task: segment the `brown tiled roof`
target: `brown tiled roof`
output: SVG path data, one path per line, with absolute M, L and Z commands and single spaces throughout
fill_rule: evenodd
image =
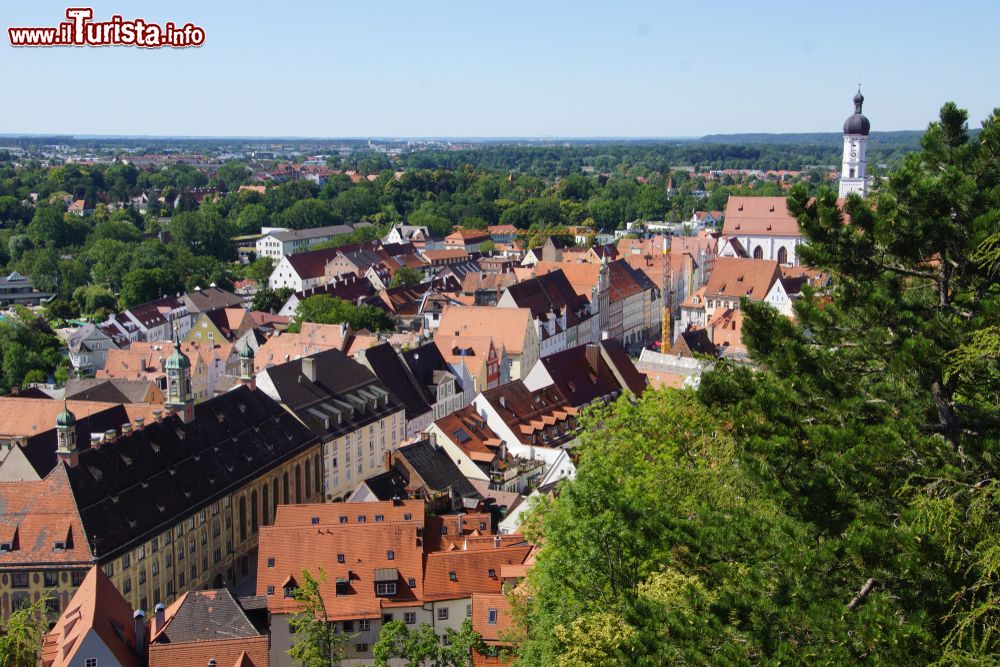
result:
M 762 197 L 730 196 L 726 206 L 723 235 L 732 235 L 800 236 L 798 221 L 787 211 L 787 201 L 785 197 Z
M 443 312 L 438 329 L 442 335 L 463 337 L 468 336 L 480 337 L 485 336 L 492 337 L 496 344 L 503 346 L 509 354 L 518 355 L 524 351 L 525 338 L 532 319 L 531 311 L 526 308 L 503 309 L 492 307 L 448 307 Z
M 470 405 L 434 422 L 436 426 L 460 449 L 473 460 L 488 464 L 497 458 L 502 441 L 488 425 L 484 419 L 477 414 L 474 406 Z
M 473 629 L 489 644 L 497 644 L 506 639 L 512 628 L 512 622 L 509 601 L 506 594 L 500 593 L 475 593 L 472 597 L 472 621 Z M 494 613 L 494 621 L 490 623 L 490 615 L 491 609 Z
M 298 610 L 298 602 L 284 595 L 283 587 L 306 570 L 316 576 L 323 570 L 327 578 L 319 585 L 330 620 L 380 618 L 383 606 L 412 605 L 423 598 L 422 532 L 424 525 L 423 501 L 390 502 L 342 503 L 318 505 L 279 506 L 274 526 L 261 527 L 258 565 L 257 594 L 266 595 L 271 613 L 293 613 Z M 375 596 L 375 580 L 376 576 L 387 576 L 397 584 L 397 595 L 390 597 Z M 415 580 L 413 589 L 408 585 L 409 579 Z M 359 515 L 365 517 L 364 523 L 358 520 Z M 338 595 L 338 580 L 342 581 Z
M 434 338 L 434 342 L 448 364 L 464 363 L 473 377 L 479 377 L 488 359 L 490 346 L 494 344 L 491 336 L 469 336 L 463 335 L 457 336 L 441 334 L 440 329 Z M 502 350 L 497 350 L 498 361 Z
M 261 635 L 256 637 L 248 638 L 161 644 L 154 644 L 149 647 L 149 667 L 177 667 L 184 665 L 199 667 L 210 665 L 209 660 L 214 660 L 217 667 L 269 667 L 269 641 L 267 636 Z
M 9 440 L 16 437 L 30 437 L 54 429 L 56 415 L 63 410 L 63 403 L 52 399 L 26 398 L 5 396 L 0 398 L 0 439 Z M 77 419 L 107 410 L 119 404 L 104 402 L 69 400 L 67 406 Z M 134 422 L 136 417 L 144 418 L 147 422 L 151 420 L 153 410 L 162 409 L 163 405 L 144 403 L 129 403 L 124 406 L 129 419 Z
M 762 301 L 781 275 L 778 262 L 772 260 L 750 259 L 721 257 L 716 260 L 715 267 L 705 286 L 705 298 L 711 298 L 721 296 L 732 298 L 747 297 L 755 301 Z
M 466 243 L 489 239 L 489 232 L 483 230 L 460 228 L 456 228 L 453 232 L 445 237 L 445 242 L 451 242 L 460 240 Z
M 76 655 L 91 630 L 108 649 L 117 665 L 124 667 L 138 667 L 144 663 L 135 652 L 135 628 L 132 608 L 100 568 L 94 565 L 88 573 L 53 628 L 45 636 L 42 647 L 40 664 L 44 667 L 68 667 L 72 665 L 83 665 L 85 656 Z
M 556 446 L 568 440 L 575 434 L 570 427 L 570 418 L 577 414 L 577 409 L 570 404 L 555 384 L 532 391 L 527 388 L 521 380 L 516 380 L 483 392 L 483 396 L 523 444 L 541 444 Z M 561 425 L 565 428 L 562 434 L 546 442 L 538 442 L 535 436 L 549 426 Z
M 429 601 L 469 597 L 474 593 L 500 593 L 502 589 L 501 566 L 522 563 L 530 551 L 531 547 L 523 543 L 513 546 L 492 547 L 494 537 L 490 537 L 484 541 L 485 548 L 473 550 L 460 550 L 433 552 L 427 555 L 424 583 L 424 599 Z M 492 569 L 494 576 L 489 576 Z
M 11 550 L 0 550 L 0 569 L 28 566 L 40 568 L 50 565 L 88 567 L 93 561 L 93 556 L 70 486 L 65 467 L 60 463 L 39 481 L 0 482 L 0 543 L 11 545 Z M 63 549 L 55 549 L 57 541 L 62 543 Z
M 423 256 L 430 262 L 438 261 L 447 259 L 464 258 L 468 258 L 468 254 L 464 249 L 458 248 L 456 249 L 436 249 L 423 251 Z

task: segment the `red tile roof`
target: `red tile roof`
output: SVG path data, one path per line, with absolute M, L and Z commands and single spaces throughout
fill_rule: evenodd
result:
M 730 196 L 726 208 L 723 235 L 791 236 L 796 237 L 800 236 L 798 221 L 787 211 L 787 202 L 785 197 L 762 197 Z
M 87 634 L 92 631 L 98 636 L 121 667 L 138 667 L 143 663 L 134 651 L 135 645 L 135 628 L 132 608 L 100 568 L 94 565 L 88 573 L 54 626 L 45 636 L 42 647 L 40 664 L 44 667 L 65 667 L 84 664 L 84 659 L 77 659 L 77 654 Z

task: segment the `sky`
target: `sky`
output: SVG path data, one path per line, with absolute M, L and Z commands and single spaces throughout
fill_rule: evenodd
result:
M 187 49 L 115 47 L 12 48 L 7 27 L 53 26 L 64 20 L 67 3 L 0 0 L 0 82 L 0 133 L 91 134 L 189 136 L 418 137 L 683 137 L 715 133 L 840 131 L 860 81 L 873 131 L 923 129 L 948 99 L 969 110 L 973 127 L 1000 105 L 1000 3 L 993 0 L 830 2 L 772 0 L 755 4 L 744 0 L 631 2 L 626 0 L 520 1 L 285 0 L 281 2 L 92 0 L 96 21 L 119 15 L 160 23 L 193 23 L 205 29 L 205 45 Z

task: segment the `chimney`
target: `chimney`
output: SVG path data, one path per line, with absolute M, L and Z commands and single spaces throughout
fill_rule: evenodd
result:
M 121 432 L 123 436 L 129 435 L 132 431 L 132 427 L 131 423 L 127 422 L 121 425 Z
M 596 372 L 599 370 L 600 348 L 598 344 L 594 343 L 588 343 L 585 350 L 587 364 Z
M 104 433 L 104 441 L 107 443 L 112 443 L 116 441 L 117 437 L 117 432 L 113 429 L 107 429 Z
M 316 382 L 316 362 L 315 357 L 308 356 L 302 358 L 301 362 L 302 364 L 302 373 L 309 381 Z
M 504 408 L 506 407 L 506 403 L 505 396 L 501 395 L 499 398 L 499 402 L 500 406 Z
M 392 470 L 392 455 L 391 451 L 386 451 L 384 455 L 384 467 L 386 473 Z
M 156 422 L 158 423 L 162 422 L 163 410 L 159 409 L 154 409 L 156 410 L 152 410 L 152 414 Z
M 157 603 L 154 608 L 154 618 L 151 633 L 151 637 L 162 629 L 165 623 L 165 605 L 162 603 Z
M 496 548 L 500 548 L 501 544 L 501 537 L 498 535 L 494 537 L 494 547 Z
M 99 449 L 103 443 L 103 434 L 99 433 L 91 433 L 90 438 L 90 444 L 92 449 Z
M 136 610 L 133 615 L 134 622 L 135 644 L 135 650 L 140 655 L 145 655 L 146 651 L 145 625 L 144 621 L 145 615 L 143 610 Z
M 144 423 L 144 418 L 142 417 L 136 417 L 135 422 L 135 429 L 140 431 L 143 427 Z
M 458 535 L 462 535 L 464 531 L 464 520 L 465 514 L 460 512 L 457 516 L 457 527 Z
M 435 450 L 438 446 L 436 432 L 430 430 L 427 434 L 430 443 Z

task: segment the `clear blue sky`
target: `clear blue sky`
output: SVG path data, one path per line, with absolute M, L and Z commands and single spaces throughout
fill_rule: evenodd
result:
M 826 2 L 803 0 L 684 2 L 573 1 L 287 0 L 282 2 L 94 0 L 95 18 L 106 19 L 115 13 L 156 22 L 195 22 L 207 31 L 206 45 L 196 49 L 78 48 L 12 49 L 6 35 L 7 26 L 53 26 L 64 17 L 66 2 L 2 0 L 0 132 L 246 136 L 689 136 L 720 132 L 837 131 L 848 114 L 857 82 L 861 81 L 873 130 L 922 129 L 946 99 L 969 109 L 974 126 L 1000 102 L 1000 3 L 993 0 Z

